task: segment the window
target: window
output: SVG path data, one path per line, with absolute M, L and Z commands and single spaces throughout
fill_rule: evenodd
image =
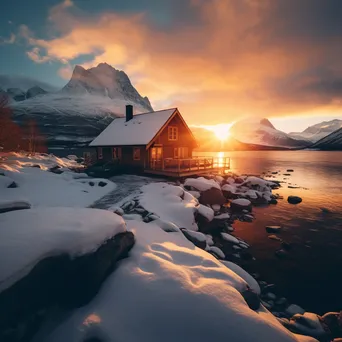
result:
M 174 148 L 174 158 L 176 159 L 181 158 L 185 159 L 183 158 L 188 158 L 188 147 L 177 147 L 179 148 Z
M 136 160 L 140 160 L 140 150 L 141 152 L 140 148 L 134 148 L 133 151 L 133 159 Z
M 98 159 L 103 159 L 103 154 L 102 147 L 98 147 Z
M 173 126 L 169 126 L 168 129 L 168 140 L 170 141 L 174 141 L 178 140 L 178 127 Z

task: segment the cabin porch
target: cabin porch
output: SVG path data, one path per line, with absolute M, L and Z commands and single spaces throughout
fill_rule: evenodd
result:
M 150 161 L 148 166 L 144 170 L 145 173 L 167 176 L 172 177 L 184 177 L 194 175 L 213 173 L 217 173 L 220 174 L 225 172 L 230 169 L 230 158 L 226 157 L 194 157 L 185 159 L 179 158 L 175 159 L 171 158 L 154 159 Z

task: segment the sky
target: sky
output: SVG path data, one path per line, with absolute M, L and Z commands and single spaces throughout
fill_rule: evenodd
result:
M 8 0 L 0 5 L 0 74 L 15 74 L 37 79 L 61 87 L 68 81 L 75 65 L 91 67 L 103 62 L 125 71 L 141 95 L 148 96 L 155 109 L 177 106 L 191 125 L 212 125 L 232 122 L 249 116 L 270 118 L 276 128 L 286 131 L 300 131 L 317 122 L 342 117 L 342 0 L 126 0 L 29 0 Z

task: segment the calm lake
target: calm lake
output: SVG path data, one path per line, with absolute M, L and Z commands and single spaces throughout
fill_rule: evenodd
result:
M 285 197 L 276 204 L 266 207 L 259 207 L 252 209 L 257 219 L 251 223 L 239 222 L 234 222 L 235 234 L 248 242 L 251 246 L 251 252 L 257 260 L 244 262 L 243 266 L 249 271 L 257 273 L 267 282 L 276 284 L 277 292 L 307 310 L 321 314 L 330 311 L 338 311 L 342 309 L 342 152 L 304 151 L 232 151 L 234 152 L 198 153 L 200 155 L 227 156 L 231 158 L 231 171 L 241 174 L 251 174 L 260 175 L 264 172 L 268 173 L 279 171 L 270 180 L 275 180 L 283 181 L 281 189 L 274 191 Z M 292 243 L 293 247 L 287 258 L 280 260 L 273 253 L 280 248 L 280 242 L 268 239 L 268 235 L 265 229 L 265 225 L 279 225 L 283 227 L 280 237 L 285 241 Z M 287 202 L 288 195 L 300 196 L 304 201 L 297 205 L 292 205 Z M 292 169 L 295 171 L 288 176 L 287 169 Z M 287 186 L 297 186 L 300 188 L 291 188 Z

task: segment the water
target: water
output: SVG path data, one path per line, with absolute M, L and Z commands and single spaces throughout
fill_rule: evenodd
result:
M 292 302 L 303 306 L 306 310 L 322 314 L 328 311 L 342 310 L 342 152 L 301 151 L 234 151 L 223 153 L 199 153 L 199 155 L 230 156 L 231 160 L 231 168 L 233 172 L 260 175 L 264 172 L 275 171 L 281 171 L 273 178 L 285 182 L 277 192 L 285 198 L 273 206 L 253 208 L 256 218 L 253 223 L 235 222 L 235 233 L 252 245 L 251 251 L 257 260 L 247 263 L 243 266 L 250 271 L 259 273 L 267 282 L 276 284 L 279 292 Z M 280 248 L 280 243 L 269 239 L 265 229 L 265 225 L 280 225 L 284 228 L 280 235 L 282 239 L 293 244 L 293 248 L 289 253 L 289 257 L 280 261 L 273 253 Z M 302 196 L 303 202 L 298 205 L 291 205 L 286 200 L 289 195 Z M 287 168 L 295 171 L 289 176 L 285 176 Z M 301 187 L 296 189 L 288 188 L 289 185 Z

